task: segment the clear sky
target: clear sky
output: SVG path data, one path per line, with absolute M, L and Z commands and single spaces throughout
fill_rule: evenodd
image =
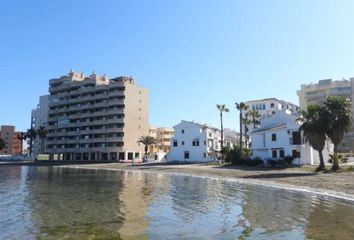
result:
M 106 74 L 112 77 L 123 75 L 132 76 L 141 85 L 150 89 L 150 123 L 157 126 L 173 126 L 183 119 L 201 122 L 219 126 L 219 118 L 215 105 L 224 103 L 232 110 L 225 115 L 225 127 L 237 128 L 238 124 L 234 102 L 273 97 L 298 103 L 296 92 L 302 84 L 328 78 L 340 79 L 354 76 L 354 1 L 336 0 L 331 1 L 319 0 L 261 0 L 257 1 L 217 0 L 128 0 L 124 1 L 92 0 L 32 0 L 5 0 L 0 2 L 0 107 L 0 124 L 12 124 L 22 131 L 30 127 L 30 111 L 38 102 L 38 96 L 48 93 L 48 80 L 66 74 L 71 69 L 89 74 L 94 70 L 99 74 Z

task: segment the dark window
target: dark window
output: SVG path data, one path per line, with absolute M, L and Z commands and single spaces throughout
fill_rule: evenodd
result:
M 301 144 L 301 135 L 299 131 L 294 131 L 293 133 L 292 131 L 292 135 L 293 143 L 294 145 L 298 145 Z
M 280 158 L 284 158 L 285 157 L 285 153 L 284 150 L 280 150 L 279 152 L 279 156 Z
M 178 141 L 176 140 L 173 141 L 173 146 L 176 147 L 178 146 Z
M 274 107 L 274 103 L 271 103 L 270 106 L 272 109 Z
M 133 153 L 132 152 L 128 152 L 128 160 L 133 160 Z
M 206 141 L 204 141 L 204 145 L 206 145 Z
M 189 152 L 184 152 L 184 159 L 189 159 Z
M 272 152 L 272 158 L 277 158 L 277 152 L 278 151 L 274 150 Z
M 272 141 L 276 141 L 277 140 L 276 135 L 277 134 L 272 134 Z
M 206 158 L 207 157 L 207 153 L 203 153 L 203 157 Z
M 199 146 L 199 140 L 195 140 L 192 142 L 192 146 Z
M 301 153 L 300 152 L 296 150 L 292 150 L 292 154 L 293 158 L 300 158 L 301 157 Z
M 184 141 L 183 142 L 182 140 L 181 145 L 184 145 Z
M 183 135 L 185 131 L 184 130 L 183 128 L 181 131 L 181 132 Z

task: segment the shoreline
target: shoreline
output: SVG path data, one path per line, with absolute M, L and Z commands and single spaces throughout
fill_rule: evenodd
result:
M 229 181 L 233 181 L 241 183 L 281 189 L 290 191 L 294 191 L 318 195 L 347 201 L 354 203 L 354 172 L 336 173 L 314 173 L 305 168 L 269 169 L 249 167 L 221 166 L 217 165 L 199 164 L 172 165 L 166 164 L 151 164 L 131 166 L 127 164 L 113 163 L 108 164 L 76 165 L 68 165 L 56 166 L 62 168 L 89 169 L 95 170 L 118 171 L 139 171 L 172 175 L 182 175 L 196 177 L 201 177 Z

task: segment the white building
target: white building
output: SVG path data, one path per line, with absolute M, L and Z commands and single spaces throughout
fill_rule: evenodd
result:
M 221 142 L 221 133 L 219 129 L 205 125 L 193 122 L 185 121 L 182 120 L 178 125 L 174 126 L 175 131 L 174 135 L 171 139 L 171 147 L 170 151 L 167 156 L 167 161 L 170 162 L 174 161 L 191 162 L 207 162 L 215 160 L 216 154 L 222 149 L 220 148 Z
M 35 129 L 36 131 L 41 127 L 47 127 L 48 109 L 48 107 L 49 95 L 44 95 L 39 97 L 39 105 L 38 103 L 37 108 L 32 110 L 31 115 L 31 127 Z M 36 137 L 34 141 L 33 148 L 33 154 L 35 155 L 39 154 L 42 148 L 41 143 L 40 137 Z M 43 145 L 44 151 L 45 149 Z
M 248 106 L 248 110 L 256 110 L 260 113 L 261 117 L 261 119 L 264 119 L 273 115 L 279 112 L 284 112 L 284 113 L 297 116 L 298 114 L 299 107 L 296 105 L 292 103 L 281 100 L 279 100 L 276 98 L 265 98 L 267 99 L 254 100 L 245 102 L 245 105 Z M 252 123 L 248 128 L 250 132 L 254 129 L 254 127 Z
M 301 165 L 308 164 L 318 164 L 319 162 L 317 151 L 313 150 L 309 145 L 304 143 L 300 132 L 299 131 L 300 124 L 297 120 L 297 116 L 287 114 L 284 112 L 279 112 L 269 117 L 261 120 L 260 128 L 254 130 L 251 134 L 252 146 L 251 145 L 252 154 L 252 158 L 260 158 L 264 160 L 271 159 L 282 159 L 287 156 L 291 156 L 296 159 L 292 163 Z M 328 155 L 333 149 L 333 145 L 328 143 L 327 143 L 323 152 L 325 162 L 328 162 Z
M 240 137 L 240 133 L 228 128 L 225 128 L 224 131 L 224 146 L 226 147 L 233 148 L 239 145 Z M 243 142 L 245 142 L 245 138 L 243 135 Z

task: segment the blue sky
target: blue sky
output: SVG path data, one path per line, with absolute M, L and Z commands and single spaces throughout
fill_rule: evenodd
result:
M 1 105 L 0 124 L 12 124 L 22 131 L 30 126 L 30 110 L 36 106 L 39 96 L 48 93 L 48 80 L 65 74 L 71 69 L 89 74 L 94 70 L 99 74 L 106 74 L 113 77 L 122 75 L 133 76 L 139 84 L 150 89 L 150 123 L 157 126 L 173 126 L 183 119 L 220 126 L 215 104 L 220 103 L 226 104 L 232 110 L 225 115 L 225 127 L 238 128 L 237 113 L 234 106 L 235 102 L 271 97 L 298 103 L 296 92 L 300 84 L 314 82 L 320 79 L 350 77 L 354 76 L 354 1 L 296 0 L 281 1 L 191 0 L 108 1 L 68 0 L 0 1 L 0 57 Z

